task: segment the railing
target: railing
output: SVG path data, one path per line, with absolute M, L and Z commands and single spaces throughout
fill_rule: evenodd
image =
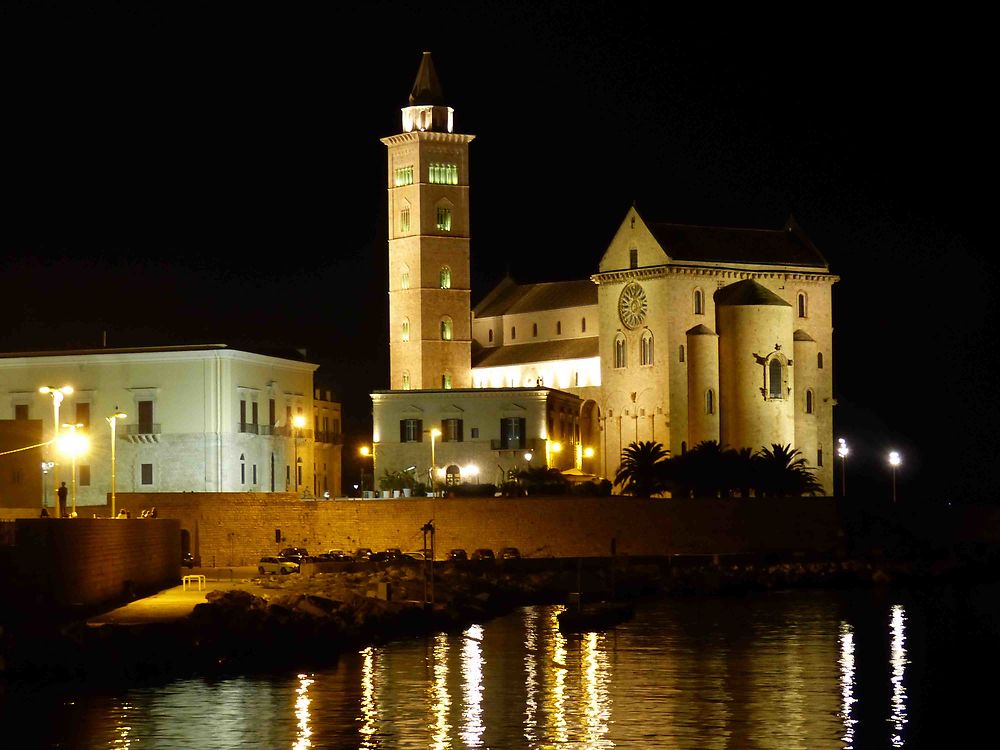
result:
M 339 445 L 343 445 L 343 436 L 341 433 L 330 431 L 317 431 L 315 434 L 315 438 L 316 442 L 334 444 Z
M 242 433 L 255 434 L 259 434 L 259 424 L 241 422 L 239 426 L 239 432 Z
M 490 439 L 491 450 L 497 451 L 506 450 L 532 450 L 530 451 L 544 450 L 546 440 L 535 438 L 515 440 L 508 440 L 505 446 L 504 441 L 500 439 Z
M 161 425 L 153 423 L 154 424 L 145 423 L 147 424 L 130 424 L 124 425 L 124 435 L 128 436 L 151 435 L 157 435 L 161 434 Z

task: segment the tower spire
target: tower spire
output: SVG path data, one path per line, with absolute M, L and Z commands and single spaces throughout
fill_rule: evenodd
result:
M 409 97 L 410 106 L 419 105 L 446 106 L 440 82 L 429 51 L 424 51 L 418 71 Z
M 436 132 L 453 133 L 453 109 L 445 104 L 443 92 L 429 51 L 424 51 L 412 89 L 408 99 L 408 106 L 402 109 L 402 124 L 404 133 L 416 131 L 423 132 Z

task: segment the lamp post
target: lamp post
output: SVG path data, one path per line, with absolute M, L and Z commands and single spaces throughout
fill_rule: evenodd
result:
M 298 494 L 300 483 L 300 469 L 298 463 L 298 455 L 297 451 L 298 445 L 298 440 L 302 428 L 305 424 L 305 418 L 301 414 L 297 414 L 292 418 L 294 449 L 294 470 L 293 468 L 295 487 L 295 493 Z
M 551 468 L 553 455 L 561 452 L 562 448 L 562 444 L 557 441 L 546 440 L 546 468 Z
M 88 442 L 85 436 L 77 433 L 77 428 L 84 427 L 82 423 L 64 424 L 63 427 L 69 428 L 69 434 L 60 438 L 60 449 L 71 456 L 71 518 L 76 517 L 76 489 L 77 485 L 76 478 L 76 458 L 87 450 Z
M 111 518 L 116 518 L 116 429 L 117 421 L 127 419 L 127 414 L 121 412 L 118 412 L 106 418 L 111 430 Z
M 371 457 L 372 461 L 372 486 L 371 488 L 374 492 L 375 474 L 375 455 L 376 445 L 374 442 L 371 447 L 367 446 L 362 446 L 359 450 L 360 455 L 365 458 Z M 365 483 L 364 479 L 365 473 L 364 467 L 362 464 L 361 477 L 361 485 L 362 493 L 365 489 Z
M 846 497 L 846 458 L 849 453 L 849 449 L 844 438 L 839 438 L 837 452 L 842 460 L 842 476 L 841 493 L 842 497 Z
M 896 501 L 896 467 L 901 464 L 901 457 L 899 453 L 895 451 L 890 451 L 888 459 L 891 468 L 892 478 L 892 501 L 894 505 Z
M 57 387 L 43 386 L 38 389 L 40 393 L 50 395 L 52 398 L 54 411 L 54 432 L 52 442 L 54 447 L 58 440 L 59 436 L 59 428 L 60 422 L 59 417 L 60 407 L 65 395 L 71 395 L 74 391 L 72 386 L 66 385 L 62 387 Z M 55 492 L 58 488 L 58 463 L 53 461 L 53 489 Z M 59 518 L 60 510 L 57 497 L 54 501 L 54 516 Z
M 430 474 L 432 495 L 436 495 L 435 480 L 436 461 L 435 456 L 435 439 L 441 436 L 440 430 L 436 428 L 430 429 L 431 447 L 431 469 Z

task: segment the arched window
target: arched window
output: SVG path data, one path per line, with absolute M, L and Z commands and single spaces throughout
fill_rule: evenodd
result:
M 449 266 L 443 266 L 440 271 L 440 289 L 451 289 L 451 272 Z
M 823 369 L 823 353 L 818 351 L 817 356 L 817 369 Z
M 694 314 L 699 315 L 704 314 L 704 299 L 702 290 L 697 289 L 694 291 L 693 304 Z
M 641 340 L 641 365 L 645 366 L 653 364 L 653 338 L 652 334 L 649 330 L 645 330 L 642 335 Z
M 538 328 L 537 323 L 533 323 L 532 325 L 533 337 L 537 337 L 538 333 Z
M 451 318 L 447 316 L 441 319 L 440 327 L 441 335 L 441 340 L 450 341 L 453 339 L 453 323 Z
M 488 341 L 493 343 L 494 335 L 493 329 L 489 329 L 488 332 Z
M 402 342 L 410 342 L 410 322 L 408 318 L 404 318 L 401 325 L 401 338 Z
M 246 484 L 246 473 L 245 454 L 241 454 L 239 459 L 240 463 L 241 484 Z
M 768 398 L 783 398 L 783 366 L 781 361 L 776 357 L 772 358 L 768 366 Z
M 411 386 L 410 381 L 410 375 L 408 371 L 404 371 L 402 374 L 402 390 L 410 390 Z
M 403 264 L 400 269 L 400 288 L 405 290 L 410 288 L 410 271 L 408 265 Z
M 461 484 L 461 475 L 460 468 L 456 465 L 448 465 L 445 471 L 445 475 L 446 485 L 451 486 L 456 486 Z
M 679 362 L 683 363 L 684 361 L 685 363 L 685 347 L 683 344 L 679 346 Z
M 450 373 L 444 373 L 441 380 L 442 382 L 442 389 L 452 389 L 452 378 Z
M 814 400 L 813 393 L 811 389 L 807 389 L 805 393 L 805 412 L 808 414 L 814 414 Z
M 707 389 L 705 396 L 705 413 L 711 415 L 715 413 L 714 393 L 713 389 Z
M 400 233 L 406 233 L 410 231 L 410 207 L 407 205 L 400 210 L 399 217 L 399 229 Z
M 620 333 L 615 337 L 614 348 L 614 367 L 617 369 L 625 368 L 627 364 L 627 354 L 625 337 Z
M 805 293 L 800 292 L 797 297 L 797 303 L 798 317 L 803 318 L 807 317 L 807 299 Z

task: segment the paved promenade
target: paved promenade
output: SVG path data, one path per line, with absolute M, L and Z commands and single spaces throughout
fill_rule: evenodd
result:
M 258 574 L 254 566 L 230 568 L 204 568 L 182 569 L 182 574 L 201 574 L 206 576 L 205 588 L 199 590 L 198 584 L 186 588 L 181 584 L 149 596 L 138 599 L 118 608 L 88 619 L 88 625 L 97 626 L 107 624 L 123 625 L 173 621 L 190 615 L 196 605 L 205 602 L 207 593 L 214 590 L 242 589 L 257 592 L 263 590 L 248 579 Z

